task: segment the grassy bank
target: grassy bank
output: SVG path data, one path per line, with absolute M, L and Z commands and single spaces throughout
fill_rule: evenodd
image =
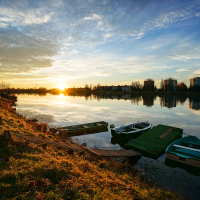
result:
M 44 135 L 55 138 L 56 136 L 47 131 L 45 123 L 38 125 L 30 121 L 15 113 L 8 101 L 0 99 L 0 172 L 0 199 L 178 199 L 175 194 L 170 192 L 165 189 L 161 189 L 155 186 L 155 184 L 148 182 L 145 177 L 134 171 L 131 165 L 127 163 L 122 164 L 109 160 L 95 158 L 89 155 L 81 156 L 75 154 L 70 156 L 67 152 L 61 149 L 56 149 L 49 146 L 45 148 L 30 142 L 6 140 L 4 134 L 6 130 L 21 132 L 19 133 L 25 134 L 29 133 L 37 135 Z

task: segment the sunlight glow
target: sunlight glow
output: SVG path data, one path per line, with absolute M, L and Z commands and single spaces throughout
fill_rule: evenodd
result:
M 63 99 L 64 95 L 62 94 L 59 95 L 59 96 L 61 100 Z
M 59 85 L 58 87 L 61 91 L 65 89 L 65 86 L 63 85 Z

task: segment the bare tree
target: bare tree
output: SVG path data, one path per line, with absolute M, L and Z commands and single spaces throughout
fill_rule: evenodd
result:
M 139 81 L 132 81 L 131 88 L 132 91 L 138 91 L 142 90 L 142 83 L 141 85 Z
M 6 90 L 7 88 L 8 91 L 8 93 L 11 86 L 10 82 L 8 82 L 2 81 L 0 84 L 0 89 L 2 90 Z

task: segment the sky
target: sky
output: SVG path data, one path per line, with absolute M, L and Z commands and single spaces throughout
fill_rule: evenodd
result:
M 160 86 L 161 79 L 165 79 L 171 77 L 178 80 L 178 82 L 185 82 L 189 87 L 189 79 L 200 75 L 200 0 L 140 0 L 39 0 L 0 0 L 0 82 L 4 81 L 9 83 L 14 87 L 21 87 L 26 88 L 39 87 L 54 88 L 63 86 L 68 87 L 83 87 L 87 84 L 116 85 L 129 85 L 133 81 L 140 81 L 143 85 L 143 81 L 148 78 L 154 79 L 155 85 Z

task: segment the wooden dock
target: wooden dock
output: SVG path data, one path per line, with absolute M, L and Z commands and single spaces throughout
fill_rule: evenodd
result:
M 61 141 L 56 139 L 52 139 L 41 134 L 37 134 L 37 135 L 26 131 L 24 132 L 15 131 L 5 130 L 4 133 L 3 133 L 6 139 L 11 141 L 13 144 L 16 143 L 24 143 L 22 142 L 29 143 L 33 143 L 44 148 L 45 148 L 48 146 L 50 146 L 56 149 L 62 149 L 66 151 L 67 153 L 71 154 L 76 153 L 80 154 L 84 154 L 86 152 L 78 145 L 76 145 L 69 142 L 68 141 L 64 142 Z
M 144 155 L 153 158 L 157 158 L 164 153 L 165 149 L 174 141 L 178 139 L 182 134 L 183 133 L 183 129 L 178 128 L 160 124 L 156 126 L 149 130 L 145 133 L 133 140 L 129 141 L 126 145 L 127 146 L 130 148 L 132 148 L 140 152 Z
M 91 154 L 96 156 L 103 157 L 137 157 L 142 156 L 142 154 L 136 151 L 132 150 L 111 150 L 95 149 L 85 148 L 86 151 Z

